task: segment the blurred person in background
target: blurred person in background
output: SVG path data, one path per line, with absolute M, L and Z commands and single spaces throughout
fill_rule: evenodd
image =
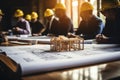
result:
M 2 19 L 4 14 L 3 13 L 1 9 L 0 10 L 0 32 L 3 31 Z
M 32 33 L 32 36 L 37 36 L 42 35 L 43 30 L 44 32 L 44 27 L 42 23 L 38 20 L 38 14 L 36 12 L 32 12 L 31 15 L 31 21 L 30 25 Z
M 66 6 L 62 3 L 57 3 L 55 7 L 55 16 L 57 17 L 59 22 L 57 26 L 56 27 L 56 35 L 62 35 L 67 36 L 69 32 L 70 33 L 74 33 L 74 31 L 73 24 L 71 20 L 66 14 Z
M 54 15 L 54 13 L 52 9 L 46 9 L 44 13 L 44 17 L 45 17 L 47 21 L 46 28 L 43 34 L 46 35 L 51 35 L 51 36 L 56 34 L 56 27 L 58 24 L 58 20 Z
M 29 14 L 28 13 L 25 17 L 25 18 L 30 24 L 31 20 L 31 15 Z
M 106 19 L 105 28 L 103 30 L 102 34 L 98 34 L 96 37 L 96 41 L 99 43 L 111 43 L 120 44 L 120 1 L 118 0 L 102 0 L 102 6 L 101 13 L 106 17 L 105 21 Z
M 3 15 L 4 15 L 1 9 L 0 10 L 0 44 L 3 42 L 7 42 L 7 39 L 5 35 L 6 34 L 8 33 L 4 32 L 3 26 L 4 28 L 2 21 Z
M 78 28 L 76 32 L 76 35 L 82 35 L 84 39 L 93 39 L 97 36 L 96 35 L 101 33 L 104 26 L 104 25 L 101 19 L 93 14 L 93 11 L 94 9 L 92 4 L 88 2 L 84 2 L 81 6 L 80 11 L 80 15 L 82 19 L 82 21 L 80 23 Z
M 24 14 L 22 10 L 18 9 L 15 11 L 14 17 L 17 19 L 17 22 L 15 26 L 13 28 L 13 33 L 16 35 L 31 35 L 30 25 L 28 21 L 23 18 Z

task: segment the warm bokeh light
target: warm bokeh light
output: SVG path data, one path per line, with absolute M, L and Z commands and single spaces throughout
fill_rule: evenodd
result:
M 61 0 L 61 3 L 65 3 L 65 0 Z
M 80 11 L 80 7 L 83 2 L 85 2 L 90 1 L 88 0 L 58 0 L 58 2 L 64 3 L 66 6 L 67 10 L 66 11 L 66 15 L 67 13 L 68 17 L 70 17 L 73 22 L 74 28 L 78 28 L 79 23 L 81 22 Z M 97 1 L 98 0 L 90 0 L 91 1 L 89 2 L 93 5 L 94 9 L 93 13 L 96 15 L 98 15 Z M 104 21 L 103 15 L 102 17 L 100 13 L 100 17 L 103 18 Z M 101 4 L 101 0 L 99 1 Z M 101 8 L 101 7 L 100 6 L 100 8 Z
M 73 0 L 72 5 L 72 9 L 73 17 L 72 15 L 73 19 L 74 28 L 76 28 L 78 27 L 78 0 Z
M 78 6 L 78 1 L 76 0 L 77 1 L 73 1 L 72 4 L 74 6 Z

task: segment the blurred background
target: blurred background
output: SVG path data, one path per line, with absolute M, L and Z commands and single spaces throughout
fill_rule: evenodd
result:
M 5 14 L 3 18 L 4 22 L 3 20 L 4 24 L 5 31 L 6 30 L 10 29 L 15 22 L 14 19 L 14 13 L 16 9 L 20 9 L 23 10 L 24 14 L 27 15 L 25 14 L 29 14 L 33 11 L 36 11 L 38 13 L 39 17 L 38 19 L 44 24 L 45 22 L 44 15 L 44 11 L 48 8 L 54 9 L 54 6 L 57 5 L 55 4 L 60 2 L 65 4 L 67 8 L 67 14 L 72 20 L 73 21 L 74 29 L 78 28 L 78 26 L 81 20 L 79 13 L 80 13 L 80 5 L 85 1 L 89 1 L 93 5 L 95 9 L 94 10 L 94 14 L 100 16 L 104 21 L 104 17 L 99 11 L 101 8 L 101 0 L 11 0 L 13 1 L 7 0 L 0 0 L 0 8 Z

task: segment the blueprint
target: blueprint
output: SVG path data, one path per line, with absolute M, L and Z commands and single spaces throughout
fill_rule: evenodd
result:
M 56 70 L 68 68 L 77 67 L 88 65 L 97 64 L 104 62 L 112 61 L 116 60 L 120 60 L 120 47 L 116 47 L 116 45 L 106 44 L 107 45 L 103 44 L 85 44 L 85 46 L 84 50 L 74 51 L 68 51 L 58 52 L 54 52 L 50 50 L 50 45 L 45 45 L 39 44 L 41 45 L 35 45 L 13 46 L 4 46 L 0 47 L 0 51 L 3 51 L 7 53 L 7 57 L 8 56 L 21 65 L 22 71 L 22 75 L 32 74 L 35 73 L 39 72 L 44 72 Z

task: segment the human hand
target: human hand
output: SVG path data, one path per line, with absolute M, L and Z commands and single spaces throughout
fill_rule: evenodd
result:
M 102 34 L 98 34 L 97 36 L 96 34 L 96 41 L 99 43 L 106 43 L 107 42 L 109 38 Z
M 32 36 L 39 36 L 39 34 L 32 34 Z
M 21 28 L 17 27 L 15 27 L 16 32 L 17 31 L 21 31 Z

